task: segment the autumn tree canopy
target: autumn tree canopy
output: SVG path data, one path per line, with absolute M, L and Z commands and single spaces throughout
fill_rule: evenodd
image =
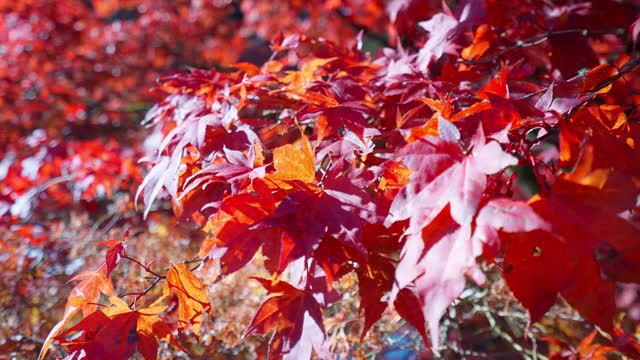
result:
M 12 356 L 74 359 L 181 358 L 373 358 L 377 353 L 428 358 L 506 358 L 603 359 L 613 355 L 640 359 L 640 218 L 640 52 L 640 7 L 633 1 L 613 0 L 530 2 L 503 0 L 424 1 L 189 1 L 125 0 L 76 1 L 20 0 L 0 2 L 0 182 L 1 335 L 0 350 Z

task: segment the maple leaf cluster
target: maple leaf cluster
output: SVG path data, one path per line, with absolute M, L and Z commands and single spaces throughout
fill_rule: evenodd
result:
M 303 35 L 279 36 L 272 43 L 274 57 L 260 67 L 245 63 L 236 64 L 237 72 L 199 71 L 160 79 L 167 98 L 150 110 L 145 121 L 164 137 L 148 160 L 154 164 L 138 192 L 144 194 L 146 214 L 163 187 L 170 194 L 179 217 L 190 217 L 208 233 L 199 253 L 207 261 L 219 262 L 224 275 L 244 267 L 260 249 L 273 280 L 258 279 L 272 296 L 261 306 L 246 333 L 273 332 L 269 354 L 299 357 L 314 349 L 323 358 L 327 353 L 321 313 L 333 299 L 332 282 L 351 272 L 358 274 L 365 333 L 390 303 L 436 350 L 440 342 L 439 322 L 448 307 L 461 295 L 469 279 L 480 285 L 486 281 L 480 264 L 499 266 L 509 288 L 529 313 L 531 322 L 539 321 L 561 295 L 581 316 L 607 333 L 614 333 L 615 282 L 637 282 L 640 232 L 635 222 L 638 188 L 637 70 L 638 60 L 626 53 L 622 33 L 635 19 L 616 12 L 617 17 L 601 23 L 598 8 L 612 3 L 514 9 L 528 18 L 514 30 L 498 13 L 495 2 L 467 1 L 417 24 L 429 34 L 416 53 L 399 46 L 374 58 L 362 51 L 359 42 L 351 48 Z M 297 69 L 289 69 L 278 58 L 298 57 Z M 527 171 L 534 177 L 533 186 L 517 179 Z M 567 45 L 576 56 L 567 56 Z M 486 69 L 497 69 L 488 78 Z
M 158 97 L 151 89 L 158 77 L 188 66 L 226 66 L 240 59 L 262 63 L 270 54 L 265 38 L 265 24 L 277 24 L 274 19 L 287 20 L 287 31 L 306 32 L 320 23 L 342 29 L 329 38 L 339 39 L 350 31 L 353 35 L 368 21 L 379 25 L 385 9 L 371 2 L 365 14 L 347 15 L 359 2 L 327 5 L 334 15 L 327 19 L 319 15 L 304 19 L 300 14 L 319 7 L 315 3 L 297 4 L 284 2 L 274 11 L 245 2 L 216 2 L 136 0 L 67 1 L 63 4 L 46 0 L 0 1 L 0 148 L 2 188 L 0 198 L 0 216 L 24 219 L 34 215 L 31 209 L 43 204 L 58 208 L 84 201 L 88 211 L 95 211 L 95 200 L 109 200 L 113 192 L 134 190 L 140 182 L 140 171 L 134 165 L 143 154 L 141 145 L 146 135 L 140 131 L 139 118 Z
M 487 294 L 502 286 L 503 307 L 521 306 L 528 312 L 519 332 L 534 332 L 532 351 L 501 330 L 492 330 L 517 350 L 537 356 L 535 337 L 545 341 L 550 358 L 603 358 L 612 351 L 639 358 L 640 350 L 633 327 L 638 321 L 619 296 L 623 284 L 640 284 L 640 228 L 638 205 L 640 190 L 640 137 L 639 8 L 635 4 L 610 0 L 553 3 L 476 0 L 453 2 L 389 1 L 353 1 L 174 3 L 145 1 L 85 2 L 57 7 L 44 1 L 0 6 L 5 13 L 0 86 L 3 91 L 0 125 L 10 127 L 0 154 L 0 223 L 21 232 L 33 246 L 47 241 L 42 229 L 31 224 L 56 218 L 36 211 L 79 206 L 89 213 L 119 198 L 128 213 L 126 221 L 142 227 L 163 208 L 202 230 L 197 258 L 143 260 L 129 250 L 128 235 L 100 243 L 107 251 L 96 270 L 76 275 L 61 318 L 43 342 L 41 358 L 55 340 L 69 350 L 68 358 L 127 358 L 138 352 L 146 359 L 157 358 L 160 341 L 188 354 L 184 338 L 201 335 L 214 311 L 204 277 L 213 270 L 217 282 L 258 262 L 262 269 L 251 278 L 268 293 L 244 331 L 243 338 L 271 334 L 264 351 L 268 358 L 332 358 L 336 349 L 325 326 L 327 316 L 348 298 L 356 297 L 362 325 L 357 334 L 363 340 L 390 307 L 422 338 L 426 357 L 469 355 L 450 323 L 472 319 L 496 329 Z M 589 329 L 577 342 L 546 336 L 534 327 L 564 301 Z M 125 262 L 148 277 L 144 290 L 126 293 L 110 279 Z M 142 120 L 146 133 L 130 124 L 145 103 L 158 99 Z M 85 136 L 96 129 L 113 129 L 114 136 Z M 141 89 L 160 77 L 152 96 Z M 165 71 L 184 65 L 201 65 L 180 73 Z M 24 138 L 28 151 L 12 143 Z M 470 306 L 467 316 L 454 314 Z
M 143 232 L 134 238 L 154 243 L 155 251 L 135 246 L 135 253 L 144 258 L 170 258 L 177 262 L 181 259 L 173 254 L 186 254 L 184 239 L 197 237 L 158 212 L 145 221 L 135 209 L 132 199 L 144 173 L 136 163 L 143 156 L 146 133 L 139 125 L 140 117 L 156 99 L 151 89 L 159 76 L 190 66 L 225 66 L 240 59 L 262 63 L 270 54 L 256 19 L 283 19 L 289 17 L 288 30 L 309 32 L 321 15 L 316 11 L 312 17 L 302 16 L 317 3 L 297 4 L 283 2 L 275 12 L 267 8 L 249 7 L 237 1 L 208 2 L 188 1 L 171 2 L 151 0 L 114 1 L 72 1 L 26 0 L 22 1 L 0 1 L 0 181 L 0 248 L 2 263 L 0 300 L 2 317 L 0 352 L 7 354 L 28 354 L 41 344 L 51 327 L 64 317 L 65 280 L 80 269 L 97 265 L 91 240 L 112 237 L 130 227 Z M 348 3 L 331 5 L 332 17 L 322 21 L 323 26 L 341 27 L 331 38 L 338 41 L 347 33 L 355 36 L 361 26 L 354 22 Z M 139 286 L 143 275 L 131 270 L 114 289 Z M 359 19 L 377 22 L 385 10 L 379 5 L 367 5 L 371 9 Z M 168 209 L 163 205 L 156 210 Z

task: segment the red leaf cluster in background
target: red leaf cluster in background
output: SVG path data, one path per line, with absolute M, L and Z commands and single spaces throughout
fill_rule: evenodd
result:
M 43 358 L 54 343 L 65 347 L 68 359 L 106 357 L 127 358 L 138 352 L 146 359 L 158 358 L 159 349 L 189 357 L 222 355 L 227 338 L 209 329 L 219 320 L 218 298 L 209 295 L 227 279 L 242 274 L 235 287 L 249 287 L 267 294 L 235 344 L 256 341 L 243 357 L 294 358 L 370 357 L 361 346 L 392 315 L 410 325 L 385 334 L 389 350 L 427 358 L 486 357 L 502 351 L 510 356 L 601 359 L 615 352 L 634 359 L 640 355 L 636 284 L 640 283 L 640 229 L 638 199 L 640 192 L 640 54 L 637 47 L 639 7 L 631 2 L 604 0 L 524 3 L 504 0 L 427 1 L 348 1 L 224 1 L 218 2 L 104 1 L 0 3 L 0 106 L 0 219 L 3 255 L 10 259 L 4 276 L 23 298 L 37 280 L 60 290 L 62 277 L 89 268 L 71 279 L 77 282 L 44 333 L 32 327 L 24 331 L 37 338 Z M 95 238 L 107 254 L 96 262 L 79 249 Z M 16 335 L 1 347 L 26 350 Z M 393 340 L 400 331 L 416 335 L 412 340 Z M 25 317 L 19 306 L 11 305 L 17 320 Z M 103 240 L 123 232 L 120 240 Z M 11 274 L 30 273 L 11 280 Z

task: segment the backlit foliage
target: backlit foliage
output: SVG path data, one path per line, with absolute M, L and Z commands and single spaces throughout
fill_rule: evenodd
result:
M 608 0 L 547 2 L 495 0 L 436 1 L 171 1 L 0 2 L 0 127 L 0 217 L 5 284 L 1 299 L 8 327 L 21 327 L 0 345 L 6 352 L 86 358 L 171 357 L 368 358 L 380 353 L 429 358 L 478 358 L 502 354 L 510 358 L 601 359 L 614 355 L 638 358 L 636 284 L 640 282 L 640 225 L 638 215 L 640 140 L 639 9 L 633 2 Z

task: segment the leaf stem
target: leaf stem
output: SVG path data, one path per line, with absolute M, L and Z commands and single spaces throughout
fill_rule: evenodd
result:
M 126 259 L 133 262 L 141 267 L 147 272 L 153 275 L 157 278 L 161 279 L 165 279 L 166 277 L 162 275 L 160 275 L 152 270 L 150 268 L 148 265 L 145 265 L 138 260 L 129 256 L 125 254 L 121 258 Z

